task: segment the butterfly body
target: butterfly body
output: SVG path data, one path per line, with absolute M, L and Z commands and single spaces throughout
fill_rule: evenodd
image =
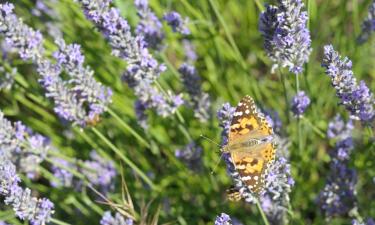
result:
M 254 195 L 258 195 L 263 190 L 265 177 L 268 173 L 267 169 L 274 160 L 276 151 L 276 143 L 277 137 L 261 112 L 259 112 L 253 100 L 250 96 L 245 96 L 239 103 L 236 108 L 231 124 L 229 133 L 228 144 L 222 148 L 224 152 L 229 152 L 234 166 L 240 176 L 242 181 Z

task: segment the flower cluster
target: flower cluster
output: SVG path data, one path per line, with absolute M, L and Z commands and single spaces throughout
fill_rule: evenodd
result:
M 293 113 L 296 117 L 301 117 L 304 112 L 309 105 L 310 104 L 310 100 L 308 96 L 306 95 L 304 91 L 299 91 L 293 98 L 291 104 L 291 109 Z
M 13 5 L 8 3 L 0 4 L 0 32 L 5 36 L 5 40 L 9 46 L 17 51 L 23 60 L 31 60 L 37 67 L 37 71 L 41 77 L 40 81 L 46 91 L 46 96 L 54 100 L 55 106 L 54 110 L 61 118 L 79 125 L 84 126 L 94 118 L 104 112 L 106 108 L 111 101 L 111 89 L 104 87 L 93 78 L 93 71 L 88 67 L 83 67 L 84 58 L 81 53 L 79 45 L 65 45 L 64 40 L 56 40 L 59 49 L 54 55 L 57 61 L 56 65 L 44 56 L 43 37 L 39 31 L 35 31 L 23 23 L 13 12 Z M 69 76 L 69 80 L 63 80 L 60 73 L 66 72 Z
M 265 189 L 264 193 L 260 197 L 261 205 L 269 221 L 273 224 L 287 224 L 287 213 L 288 207 L 290 200 L 289 195 L 294 185 L 294 180 L 291 175 L 290 164 L 288 160 L 289 156 L 289 152 L 288 148 L 289 144 L 287 140 L 280 138 L 278 145 L 277 154 L 275 162 L 271 164 L 269 168 L 269 172 L 265 179 Z
M 86 177 L 91 184 L 99 188 L 102 192 L 106 193 L 112 189 L 114 184 L 114 180 L 117 175 L 116 170 L 112 161 L 103 158 L 98 155 L 96 151 L 91 151 L 90 156 L 90 160 L 83 161 L 83 162 L 77 159 L 73 160 L 75 162 L 69 162 L 63 159 L 59 158 L 53 158 L 53 162 L 51 169 L 54 176 L 57 180 L 51 180 L 51 185 L 55 187 L 73 187 L 79 190 L 82 184 L 81 180 L 75 180 L 73 174 L 68 170 L 70 169 L 78 171 Z M 83 165 L 78 167 L 78 164 Z
M 221 213 L 221 214 L 217 216 L 215 221 L 215 225 L 231 225 L 232 223 L 230 216 L 224 213 Z
M 140 20 L 136 28 L 136 32 L 139 34 L 143 35 L 143 36 L 148 48 L 156 49 L 160 49 L 161 47 L 162 42 L 165 36 L 164 32 L 162 30 L 162 24 L 158 17 L 156 16 L 154 12 L 152 12 L 148 4 L 148 0 L 135 0 L 134 3 L 136 7 L 138 16 L 140 17 Z
M 201 170 L 202 166 L 202 148 L 197 145 L 196 144 L 195 142 L 191 142 L 182 149 L 177 149 L 175 152 L 175 156 L 182 161 L 192 170 L 197 171 Z
M 265 40 L 264 45 L 267 54 L 274 63 L 272 70 L 276 69 L 278 67 L 288 67 L 291 72 L 298 74 L 303 71 L 303 64 L 307 62 L 311 51 L 311 44 L 310 33 L 306 26 L 308 17 L 307 12 L 303 11 L 304 3 L 300 0 L 278 0 L 278 6 L 267 5 L 266 11 L 261 14 L 259 24 L 259 29 Z
M 46 198 L 39 199 L 31 196 L 31 190 L 27 188 L 22 188 L 19 183 L 21 181 L 19 177 L 16 172 L 16 167 L 11 161 L 8 157 L 5 152 L 1 151 L 0 154 L 0 193 L 4 198 L 4 202 L 8 205 L 12 205 L 14 211 L 17 217 L 23 220 L 29 220 L 32 224 L 36 225 L 40 225 L 44 224 L 49 221 L 53 212 L 54 204 Z
M 108 211 L 106 211 L 103 215 L 102 219 L 100 221 L 100 225 L 133 225 L 133 220 L 129 218 L 124 218 L 120 213 L 116 213 L 114 217 L 110 214 L 112 213 Z
M 336 89 L 336 95 L 340 98 L 340 102 L 351 114 L 351 118 L 356 120 L 360 120 L 363 122 L 371 122 L 375 117 L 375 112 L 374 108 L 375 100 L 373 95 L 363 80 L 358 84 L 353 74 L 352 69 L 352 62 L 346 57 L 342 59 L 339 54 L 339 53 L 334 50 L 332 45 L 328 45 L 324 47 L 324 56 L 322 66 L 326 69 L 326 73 L 331 79 L 332 86 Z
M 17 166 L 17 170 L 26 174 L 31 179 L 36 177 L 38 173 L 38 165 L 43 162 L 47 154 L 52 148 L 47 138 L 39 134 L 34 133 L 20 122 L 12 123 L 4 117 L 4 115 L 0 110 L 0 144 L 1 154 L 3 154 Z
M 226 145 L 228 142 L 228 137 L 231 123 L 232 117 L 235 111 L 235 107 L 233 107 L 229 104 L 231 103 L 224 103 L 221 107 L 217 112 L 217 117 L 219 122 L 219 126 L 222 128 L 221 137 L 222 142 L 221 143 L 222 146 Z
M 372 34 L 375 30 L 375 0 L 373 0 L 368 10 L 368 14 L 367 18 L 363 21 L 362 26 L 362 31 L 358 39 L 359 43 L 363 43 L 369 39 Z
M 123 76 L 123 80 L 133 89 L 138 98 L 137 109 L 138 118 L 146 118 L 145 113 L 140 109 L 154 109 L 158 115 L 165 117 L 170 115 L 176 112 L 177 107 L 183 103 L 181 95 L 174 95 L 170 93 L 162 94 L 158 88 L 153 85 L 158 76 L 165 70 L 165 66 L 158 63 L 149 52 L 142 35 L 133 36 L 131 32 L 130 27 L 125 19 L 121 17 L 118 10 L 110 6 L 111 1 L 89 0 L 78 0 L 82 7 L 87 18 L 93 22 L 100 32 L 101 31 L 108 40 L 112 48 L 112 54 L 125 60 L 128 66 Z M 146 5 L 143 1 L 137 3 L 140 8 Z M 146 124 L 142 120 L 139 124 Z
M 330 168 L 330 173 L 328 176 L 326 184 L 322 191 L 321 191 L 317 200 L 322 211 L 327 218 L 346 214 L 354 208 L 356 207 L 356 194 L 355 187 L 357 180 L 356 170 L 348 168 L 348 162 L 350 154 L 354 146 L 353 145 L 351 134 L 353 127 L 349 121 L 346 125 L 343 121 L 340 116 L 336 116 L 334 120 L 329 124 L 329 128 L 327 132 L 329 137 L 334 137 L 336 141 L 336 145 L 334 150 L 330 152 L 331 159 Z
M 168 24 L 172 28 L 173 32 L 177 32 L 182 34 L 184 35 L 188 35 L 190 34 L 190 30 L 187 25 L 189 21 L 188 18 L 182 19 L 181 15 L 178 13 L 174 11 L 173 11 L 165 14 L 163 18 Z
M 199 119 L 200 121 L 205 122 L 209 119 L 210 113 L 210 107 L 211 103 L 209 97 L 209 95 L 201 90 L 201 79 L 196 70 L 194 66 L 185 63 L 180 66 L 178 70 L 181 75 L 182 81 L 190 97 L 191 103 L 192 108 L 194 109 L 194 113 L 195 117 Z
M 117 174 L 114 164 L 112 161 L 105 159 L 98 155 L 96 151 L 91 151 L 90 154 L 90 160 L 88 160 L 84 161 L 84 167 L 81 169 L 83 174 L 87 177 L 90 183 L 99 187 L 102 191 L 107 192 L 114 187 L 114 183 L 113 182 Z

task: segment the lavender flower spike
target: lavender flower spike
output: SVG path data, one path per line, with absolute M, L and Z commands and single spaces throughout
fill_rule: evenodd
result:
M 369 39 L 372 34 L 375 30 L 375 0 L 373 0 L 368 10 L 368 14 L 367 18 L 363 21 L 362 26 L 362 31 L 358 39 L 359 43 L 363 43 Z
M 154 12 L 152 12 L 148 4 L 148 0 L 135 0 L 134 3 L 137 9 L 137 13 L 140 18 L 140 20 L 137 26 L 136 31 L 138 34 L 142 34 L 144 38 L 144 40 L 147 44 L 147 47 L 154 49 L 159 49 L 161 48 L 161 44 L 164 38 L 164 34 L 162 30 L 162 24 L 158 17 L 156 16 Z
M 310 33 L 306 26 L 308 17 L 307 12 L 303 11 L 304 3 L 300 0 L 278 0 L 278 6 L 268 5 L 266 11 L 261 14 L 259 22 L 259 29 L 264 38 L 264 47 L 268 56 L 272 60 L 274 64 L 272 68 L 272 71 L 279 67 L 288 67 L 290 71 L 296 74 L 302 73 L 303 69 L 303 64 L 307 62 L 311 51 L 311 44 Z
M 43 225 L 50 220 L 51 216 L 54 212 L 53 210 L 54 204 L 47 199 L 39 199 L 31 196 L 31 190 L 27 188 L 25 189 L 19 186 L 20 179 L 16 173 L 16 168 L 14 164 L 1 152 L 0 153 L 0 195 L 4 196 L 4 202 L 8 205 L 12 205 L 13 209 L 15 212 L 16 216 L 23 220 L 29 220 L 32 224 L 37 225 Z
M 25 173 L 30 179 L 35 178 L 39 171 L 38 165 L 45 159 L 48 152 L 52 147 L 47 139 L 41 135 L 33 133 L 30 129 L 25 126 L 20 122 L 12 123 L 4 117 L 4 115 L 0 110 L 0 153 L 4 155 L 16 165 L 20 172 Z
M 232 225 L 231 219 L 230 216 L 224 213 L 221 213 L 220 215 L 216 217 L 215 224 L 216 225 Z
M 351 118 L 356 120 L 360 120 L 365 123 L 370 123 L 374 120 L 375 116 L 375 112 L 374 108 L 375 100 L 373 95 L 369 89 L 366 85 L 364 81 L 362 81 L 358 84 L 354 75 L 352 71 L 352 62 L 347 58 L 341 58 L 338 52 L 334 50 L 332 45 L 326 45 L 324 48 L 324 56 L 323 60 L 322 65 L 326 70 L 326 74 L 331 78 L 331 82 L 332 86 L 336 89 L 336 96 L 340 98 L 340 103 L 350 112 Z
M 190 31 L 187 25 L 189 21 L 188 18 L 182 19 L 181 15 L 178 13 L 174 11 L 168 13 L 166 13 L 163 18 L 172 28 L 173 32 L 177 32 L 182 34 L 185 35 L 189 35 L 190 33 Z
M 329 136 L 337 141 L 334 150 L 330 152 L 331 159 L 330 170 L 325 186 L 318 196 L 317 202 L 325 216 L 329 218 L 348 214 L 351 210 L 357 207 L 355 186 L 357 182 L 357 178 L 356 171 L 348 167 L 350 155 L 354 146 L 351 135 L 353 128 L 351 121 L 345 124 L 342 120 L 340 116 L 336 116 L 329 124 L 328 134 L 334 134 Z M 336 129 L 332 128 L 337 125 Z
M 181 96 L 168 94 L 167 95 L 161 94 L 159 90 L 153 86 L 154 82 L 165 69 L 165 66 L 158 63 L 149 52 L 142 36 L 133 36 L 130 30 L 130 27 L 125 19 L 121 17 L 118 10 L 110 6 L 110 0 L 104 2 L 100 0 L 77 0 L 81 5 L 87 18 L 93 22 L 100 32 L 101 31 L 108 40 L 112 48 L 112 54 L 125 60 L 128 66 L 123 76 L 123 80 L 133 89 L 140 102 L 136 104 L 137 108 L 137 113 L 144 120 L 140 123 L 144 125 L 145 113 L 139 109 L 155 109 L 158 114 L 165 117 L 176 112 L 177 107 L 182 104 Z M 138 7 L 143 8 L 147 5 L 143 0 L 142 2 L 137 2 Z
M 44 55 L 43 38 L 40 32 L 34 30 L 23 23 L 22 20 L 17 18 L 13 11 L 13 5 L 8 3 L 0 4 L 0 34 L 3 34 L 8 45 L 19 53 L 23 60 L 31 60 L 37 67 L 37 71 L 41 77 L 40 81 L 46 91 L 46 96 L 52 98 L 55 104 L 54 110 L 61 118 L 79 125 L 84 126 L 90 121 L 104 112 L 106 108 L 111 101 L 111 90 L 104 87 L 93 78 L 93 71 L 88 67 L 83 67 L 84 58 L 80 51 L 79 45 L 65 45 L 64 41 L 60 40 L 56 41 L 59 46 L 59 50 L 54 55 L 57 61 L 57 65 L 53 63 Z M 68 80 L 63 80 L 60 75 L 64 70 L 69 76 Z
M 298 117 L 301 117 L 304 112 L 309 105 L 310 104 L 310 100 L 308 96 L 306 95 L 304 91 L 300 91 L 293 97 L 292 102 L 292 106 L 291 108 L 294 115 Z
M 114 218 L 111 214 L 111 212 L 107 211 L 103 214 L 103 216 L 100 222 L 100 225 L 133 225 L 133 220 L 132 220 L 129 218 L 124 218 L 120 213 L 116 213 Z
M 194 110 L 194 114 L 196 118 L 200 119 L 200 121 L 205 122 L 209 119 L 210 109 L 211 101 L 210 103 L 209 95 L 201 90 L 201 79 L 197 73 L 195 67 L 186 63 L 183 63 L 178 70 L 181 75 L 182 81 L 186 89 L 189 94 L 192 106 Z

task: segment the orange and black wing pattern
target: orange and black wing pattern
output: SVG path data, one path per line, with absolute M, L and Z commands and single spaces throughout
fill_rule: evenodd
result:
M 241 179 L 251 192 L 257 195 L 260 193 L 264 186 L 264 178 L 267 172 L 267 168 L 274 159 L 276 151 L 274 143 L 267 142 L 254 146 L 239 148 L 232 151 L 230 149 L 230 145 L 237 145 L 245 142 L 251 139 L 263 138 L 268 136 L 272 136 L 273 132 L 272 128 L 268 123 L 263 114 L 258 111 L 253 99 L 249 96 L 245 96 L 239 103 L 235 111 L 231 124 L 229 135 L 228 147 L 233 163 L 241 178 Z

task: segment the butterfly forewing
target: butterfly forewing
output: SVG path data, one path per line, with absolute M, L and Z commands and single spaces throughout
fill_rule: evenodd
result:
M 264 179 L 267 172 L 267 168 L 274 159 L 275 155 L 275 145 L 271 142 L 257 142 L 252 140 L 259 140 L 273 135 L 273 130 L 264 117 L 263 114 L 258 111 L 253 99 L 249 96 L 245 96 L 239 103 L 234 113 L 230 128 L 228 144 L 226 148 L 230 153 L 231 157 L 236 169 L 240 175 L 241 179 L 254 194 L 258 195 L 264 186 Z

